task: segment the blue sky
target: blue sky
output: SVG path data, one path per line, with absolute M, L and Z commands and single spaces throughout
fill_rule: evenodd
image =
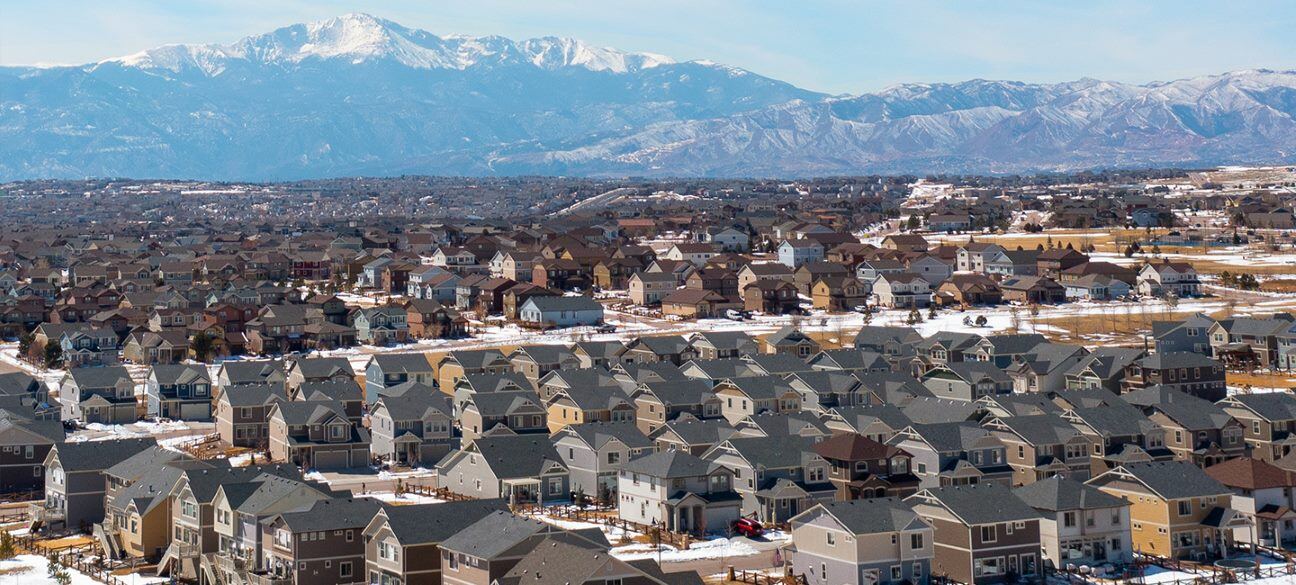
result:
M 1223 2 L 1173 1 L 977 1 L 973 0 L 876 2 L 837 0 L 655 0 L 644 2 L 561 0 L 518 0 L 341 2 L 330 0 L 4 0 L 0 8 L 0 64 L 69 64 L 91 62 L 167 43 L 227 42 L 289 24 L 322 19 L 348 12 L 366 12 L 438 34 L 496 34 L 516 38 L 550 35 L 567 36 L 620 49 L 661 53 L 681 60 L 706 59 L 738 66 L 810 89 L 836 93 L 860 93 L 899 83 L 987 78 L 1047 82 L 1089 77 L 1128 82 L 1163 80 L 1248 68 L 1296 69 L 1296 2 L 1267 0 Z

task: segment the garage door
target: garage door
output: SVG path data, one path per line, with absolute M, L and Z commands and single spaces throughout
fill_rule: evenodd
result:
M 349 455 L 349 451 L 341 450 L 343 451 L 315 451 L 315 468 L 320 469 L 335 469 L 346 468 L 350 466 Z
M 182 420 L 202 420 L 210 418 L 210 406 L 207 404 L 181 404 L 180 412 Z

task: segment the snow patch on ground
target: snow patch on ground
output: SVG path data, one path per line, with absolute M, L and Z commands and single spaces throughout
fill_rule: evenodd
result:
M 56 581 L 48 577 L 48 562 L 44 557 L 33 555 L 20 555 L 12 559 L 0 561 L 0 583 L 20 583 L 24 585 L 57 585 Z M 115 576 L 119 583 L 129 583 L 143 585 L 167 583 L 170 579 L 133 574 Z M 84 574 L 69 568 L 70 585 L 102 585 L 101 583 Z
M 368 492 L 357 497 L 372 498 L 387 503 L 406 505 L 444 503 L 444 499 L 408 493 L 398 495 L 393 492 Z
M 634 544 L 611 549 L 611 554 L 621 560 L 657 559 L 659 554 L 662 563 L 717 559 L 757 555 L 760 552 L 743 538 L 737 537 L 731 539 L 719 538 L 694 543 L 687 549 L 681 550 L 674 546 L 663 544 L 656 548 L 649 544 Z

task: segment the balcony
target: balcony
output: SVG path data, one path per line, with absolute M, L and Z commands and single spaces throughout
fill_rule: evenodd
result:
M 29 514 L 32 521 L 38 521 L 48 525 L 48 524 L 61 521 L 65 519 L 66 513 L 64 509 L 54 504 L 43 501 L 29 504 Z

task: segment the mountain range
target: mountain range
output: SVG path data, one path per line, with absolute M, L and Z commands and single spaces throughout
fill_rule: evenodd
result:
M 1195 166 L 1296 162 L 1296 71 L 1248 70 L 1140 86 L 1089 79 L 1053 84 L 976 80 L 959 83 L 907 84 L 868 94 L 834 97 L 734 67 L 703 61 L 677 62 L 665 56 L 596 47 L 571 39 L 548 37 L 516 41 L 500 37 L 439 36 L 364 14 L 350 14 L 320 22 L 290 26 L 225 45 L 170 45 L 82 66 L 0 67 L 0 179 L 110 177 L 264 180 L 395 174 L 653 176 L 798 176 L 889 172 L 1030 172 L 1108 167 Z

